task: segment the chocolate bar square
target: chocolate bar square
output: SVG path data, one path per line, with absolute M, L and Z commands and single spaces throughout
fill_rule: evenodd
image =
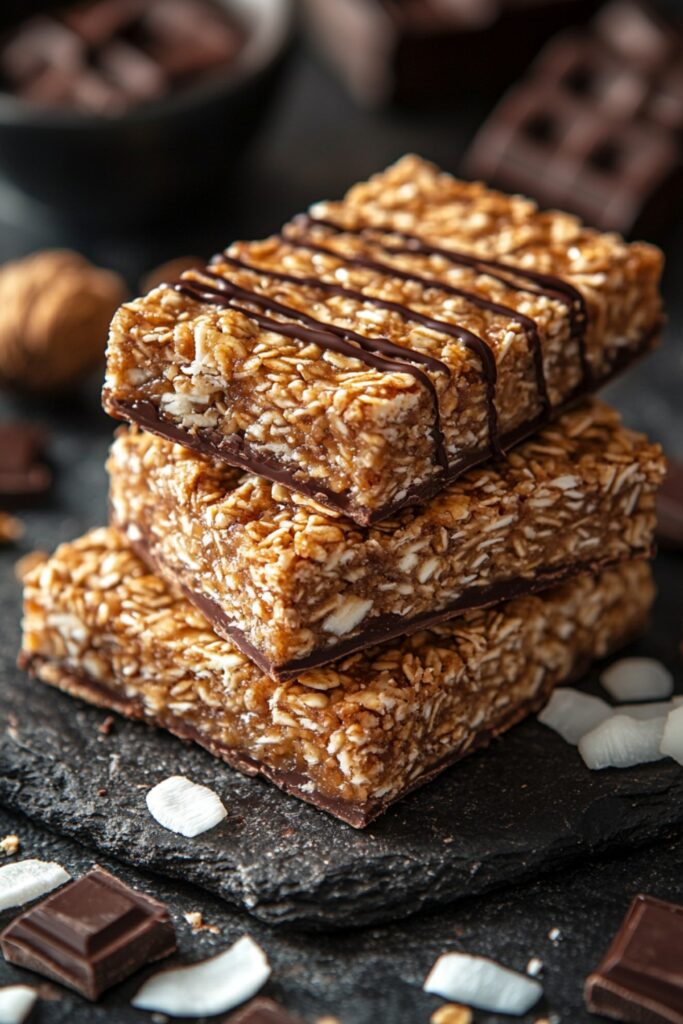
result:
M 74 990 L 94 1001 L 106 990 L 148 963 L 170 955 L 175 949 L 175 932 L 166 907 L 150 897 L 129 887 L 98 866 L 84 877 L 65 886 L 14 920 L 0 936 L 0 947 L 7 962 L 35 971 Z
M 634 899 L 624 921 L 600 965 L 586 980 L 585 999 L 589 1010 L 617 1020 L 639 1024 L 683 1024 L 683 906 L 659 900 L 640 893 Z
M 511 191 L 526 193 L 547 207 L 568 209 L 595 226 L 628 234 L 655 229 L 671 217 L 672 205 L 679 197 L 683 163 L 679 133 L 683 125 L 683 72 L 680 67 L 681 35 L 634 4 L 618 3 L 608 6 L 589 31 L 562 34 L 547 45 L 524 80 L 509 91 L 479 131 L 465 159 L 465 173 Z

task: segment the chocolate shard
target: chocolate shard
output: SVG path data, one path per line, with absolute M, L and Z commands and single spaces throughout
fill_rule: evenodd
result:
M 679 141 L 683 120 L 683 76 L 680 71 L 683 38 L 673 25 L 666 25 L 637 5 L 620 1 L 608 5 L 590 29 L 562 34 L 548 43 L 526 76 L 507 93 L 479 131 L 465 159 L 466 173 L 506 189 L 530 195 L 545 207 L 563 207 L 599 228 L 633 235 L 659 229 L 670 221 L 673 204 L 679 196 L 683 171 Z
M 94 1001 L 107 989 L 121 981 L 146 964 L 170 955 L 176 948 L 174 927 L 165 906 L 147 895 L 129 887 L 101 868 L 97 867 L 80 879 L 67 885 L 15 919 L 0 936 L 0 949 L 8 962 L 34 971 L 75 991 Z
M 223 1024 L 303 1024 L 300 1017 L 291 1015 L 282 1007 L 271 999 L 265 998 L 256 998 L 228 1018 Z
M 599 966 L 587 979 L 584 991 L 585 1000 L 588 1010 L 616 1020 L 638 1024 L 683 1024 L 683 905 L 666 902 L 644 894 L 637 894 L 618 932 Z
M 44 461 L 44 450 L 47 437 L 41 428 L 31 423 L 10 422 L 0 424 L 0 501 L 22 499 L 41 494 L 49 488 L 51 481 L 51 473 Z
M 671 548 L 683 548 L 683 463 L 673 460 L 669 457 L 667 473 L 656 500 L 657 520 L 657 537 L 662 545 Z

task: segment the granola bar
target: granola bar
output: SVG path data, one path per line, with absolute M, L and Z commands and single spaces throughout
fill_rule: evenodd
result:
M 595 389 L 655 343 L 661 324 L 659 285 L 661 254 L 655 247 L 590 230 L 569 214 L 539 211 L 531 201 L 457 180 L 415 156 L 410 156 L 350 191 L 342 202 L 322 202 L 265 241 L 235 243 L 204 270 L 194 270 L 119 309 L 112 323 L 103 403 L 108 412 L 180 443 L 283 484 L 366 525 L 435 494 L 466 469 L 515 444 L 576 397 Z
M 661 449 L 621 425 L 616 411 L 595 401 L 568 413 L 495 464 L 472 470 L 419 510 L 405 510 L 396 517 L 365 529 L 296 497 L 283 486 L 240 471 L 143 432 L 120 432 L 109 461 L 112 519 L 154 571 L 176 585 L 210 618 L 216 631 L 233 642 L 275 678 L 287 678 L 360 648 L 433 624 L 460 611 L 548 587 L 585 571 L 596 571 L 617 561 L 649 556 L 653 545 L 655 492 L 665 473 Z
M 520 597 L 494 609 L 474 611 L 398 642 L 369 649 L 285 683 L 274 682 L 228 641 L 218 637 L 195 608 L 148 571 L 114 528 L 102 528 L 59 548 L 51 559 L 26 577 L 22 664 L 41 680 L 88 701 L 155 724 L 196 741 L 243 772 L 258 774 L 359 828 L 394 801 L 541 706 L 554 684 L 577 676 L 591 659 L 605 654 L 643 628 L 654 595 L 650 571 L 645 562 L 626 563 L 597 577 L 585 576 L 541 596 Z

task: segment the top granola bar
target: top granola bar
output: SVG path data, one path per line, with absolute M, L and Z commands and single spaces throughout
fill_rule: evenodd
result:
M 190 447 L 284 484 L 366 525 L 433 494 L 469 467 L 511 446 L 581 394 L 592 391 L 656 342 L 662 315 L 658 288 L 662 259 L 658 249 L 583 227 L 575 217 L 559 212 L 541 212 L 527 199 L 491 191 L 481 184 L 460 182 L 417 157 L 408 155 L 384 172 L 352 188 L 343 201 L 319 203 L 264 242 L 237 242 L 208 265 L 121 307 L 112 322 L 104 397 L 106 411 Z

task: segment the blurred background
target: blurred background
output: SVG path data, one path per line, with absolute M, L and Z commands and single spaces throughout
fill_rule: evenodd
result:
M 531 195 L 543 206 L 571 209 L 593 225 L 661 243 L 667 256 L 665 288 L 669 319 L 664 347 L 609 391 L 629 421 L 665 443 L 669 453 L 683 455 L 683 364 L 679 337 L 683 308 L 678 279 L 683 270 L 683 12 L 680 3 L 642 4 L 633 0 L 217 0 L 102 0 L 74 4 L 5 0 L 0 14 L 0 422 L 28 421 L 49 427 L 47 460 L 65 464 L 72 477 L 57 486 L 65 494 L 87 478 L 94 522 L 104 516 L 103 454 L 113 426 L 100 412 L 98 394 L 107 322 L 118 302 L 205 258 L 234 239 L 265 236 L 316 199 L 335 196 L 408 151 L 416 151 L 451 172 Z M 0 507 L 15 497 L 3 482 L 0 467 Z M 5 457 L 19 448 L 0 432 Z

